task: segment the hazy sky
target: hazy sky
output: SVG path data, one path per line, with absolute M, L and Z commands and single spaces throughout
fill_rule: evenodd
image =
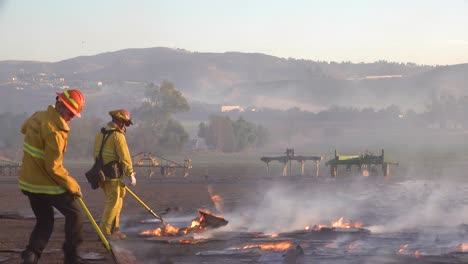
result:
M 280 0 L 134 0 L 81 0 L 77 1 L 57 0 L 0 0 L 0 60 L 30 60 L 57 61 L 83 55 L 91 55 L 128 48 L 162 47 L 181 48 L 191 51 L 208 52 L 219 52 L 232 51 L 265 53 L 276 56 L 331 61 L 371 62 L 381 60 L 427 64 L 455 64 L 468 62 L 468 0 Z

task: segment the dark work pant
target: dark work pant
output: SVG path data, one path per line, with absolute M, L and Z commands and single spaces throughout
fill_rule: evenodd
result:
M 54 224 L 54 207 L 65 216 L 65 241 L 63 245 L 63 249 L 65 254 L 65 259 L 74 260 L 77 256 L 77 249 L 83 240 L 82 236 L 83 216 L 81 209 L 78 203 L 70 193 L 66 193 L 58 195 L 37 194 L 24 191 L 22 192 L 29 197 L 31 207 L 36 217 L 36 224 L 30 236 L 29 243 L 26 249 L 34 252 L 40 257 L 49 240 L 53 230 Z

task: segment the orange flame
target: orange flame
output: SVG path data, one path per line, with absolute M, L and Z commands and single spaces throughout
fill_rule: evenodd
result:
M 174 235 L 178 233 L 179 232 L 179 228 L 177 228 L 169 224 L 168 223 L 165 227 L 164 233 L 167 235 Z
M 464 252 L 468 251 L 468 243 L 463 243 L 457 246 L 457 250 L 462 251 L 460 252 Z
M 403 247 L 398 250 L 398 253 L 403 254 L 408 254 L 407 247 L 408 249 L 408 244 L 405 244 Z
M 164 228 L 164 230 L 159 227 L 153 230 L 148 230 L 140 232 L 140 235 L 147 236 L 154 236 L 173 235 L 177 235 L 179 232 L 179 228 L 177 228 L 169 224 L 167 224 Z
M 200 225 L 200 222 L 196 220 L 192 220 L 192 222 L 190 228 L 194 228 Z
M 143 231 L 139 234 L 141 235 L 150 236 L 161 236 L 162 234 L 162 230 L 161 228 L 157 228 L 153 230 L 149 230 Z
M 205 214 L 199 213 L 199 219 L 193 219 L 190 226 L 179 228 L 173 226 L 167 223 L 162 230 L 160 227 L 153 230 L 148 230 L 140 232 L 140 235 L 145 236 L 173 236 L 187 234 L 190 232 L 199 232 L 207 229 L 207 228 L 204 222 L 205 221 Z M 199 211 L 208 214 L 215 216 L 217 215 L 211 213 L 210 210 L 204 209 L 199 209 Z M 216 216 L 223 218 L 222 214 L 221 216 Z
M 367 177 L 369 176 L 369 171 L 366 169 L 365 168 L 362 172 L 362 176 Z
M 242 249 L 259 248 L 262 250 L 263 250 L 283 251 L 289 249 L 292 245 L 292 243 L 288 241 L 284 242 L 281 242 L 273 244 L 255 244 L 243 246 Z
M 418 258 L 424 255 L 428 255 L 426 254 L 428 253 L 422 252 L 419 250 L 409 250 L 408 245 L 409 244 L 405 244 L 402 248 L 399 249 L 397 253 L 399 254 L 406 255 L 411 255 L 417 258 Z
M 224 205 L 224 203 L 220 196 L 214 193 L 213 188 L 211 185 L 209 186 L 208 187 L 208 192 L 210 195 L 210 197 L 214 205 L 217 210 L 217 211 L 222 213 L 222 208 Z
M 344 222 L 344 218 L 342 216 L 339 220 L 335 221 L 332 222 L 332 227 L 337 228 L 361 228 L 363 224 L 359 222 Z
M 307 225 L 304 229 L 304 230 L 309 231 L 319 231 L 323 228 L 327 226 L 323 225 L 312 225 L 314 226 Z
M 184 244 L 191 244 L 193 241 L 190 239 L 181 239 L 180 238 L 179 243 Z

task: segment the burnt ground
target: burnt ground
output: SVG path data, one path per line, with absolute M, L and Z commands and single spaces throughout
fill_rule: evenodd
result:
M 174 226 L 185 227 L 196 217 L 198 208 L 206 208 L 217 212 L 209 193 L 219 195 L 223 200 L 222 211 L 229 223 L 226 227 L 200 235 L 186 237 L 193 243 L 181 244 L 178 237 L 151 238 L 140 236 L 139 232 L 161 226 L 134 199 L 127 194 L 122 215 L 122 230 L 128 234 L 127 240 L 112 243 L 114 248 L 121 247 L 133 252 L 139 263 L 380 263 L 465 263 L 468 257 L 455 246 L 468 241 L 468 232 L 462 221 L 466 206 L 465 196 L 468 189 L 459 184 L 444 186 L 436 183 L 412 181 L 385 182 L 381 179 L 343 179 L 331 180 L 325 176 L 318 179 L 310 177 L 247 177 L 254 174 L 263 175 L 263 171 L 247 170 L 241 167 L 236 170 L 228 165 L 198 171 L 188 178 L 177 176 L 173 178 L 145 177 L 139 174 L 137 186 L 133 190 L 154 210 Z M 24 248 L 34 223 L 27 199 L 17 188 L 16 176 L 0 176 L 2 206 L 0 210 L 0 263 L 19 263 L 19 250 Z M 57 215 L 54 232 L 40 263 L 63 263 L 62 250 L 64 220 Z M 91 263 L 114 263 L 99 240 L 88 220 L 84 228 L 85 241 L 80 251 L 90 253 L 104 257 Z M 327 223 L 342 216 L 350 220 L 363 222 L 365 230 L 358 229 L 321 232 L 303 230 L 306 225 Z M 100 190 L 91 190 L 86 182 L 80 180 L 83 190 L 84 200 L 93 215 L 98 219 L 101 213 L 104 196 Z M 246 245 L 279 243 L 287 241 L 293 245 L 289 250 L 277 251 L 264 251 L 257 247 L 239 249 Z M 82 169 L 75 169 L 77 175 Z

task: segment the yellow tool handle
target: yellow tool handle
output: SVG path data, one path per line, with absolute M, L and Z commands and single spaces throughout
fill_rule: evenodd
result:
M 147 210 L 156 218 L 160 220 L 163 224 L 164 223 L 163 219 L 159 216 L 148 206 L 132 191 L 126 186 L 125 185 L 125 189 Z
M 98 234 L 100 238 L 106 249 L 110 251 L 111 249 L 110 243 L 108 241 L 105 237 L 101 230 L 94 219 L 91 214 L 81 197 L 77 196 L 76 198 L 92 224 L 95 230 Z

